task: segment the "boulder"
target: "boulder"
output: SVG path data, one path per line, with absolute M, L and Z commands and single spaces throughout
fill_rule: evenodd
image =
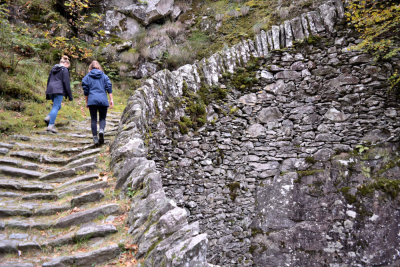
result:
M 110 10 L 106 12 L 105 17 L 104 25 L 107 32 L 107 33 L 111 33 L 115 34 L 124 39 L 130 39 L 134 37 L 142 28 L 140 24 L 134 19 L 114 10 Z
M 128 16 L 136 19 L 145 26 L 146 26 L 155 21 L 163 18 L 170 15 L 174 10 L 174 0 L 149 0 L 144 3 L 133 4 L 122 9 L 119 11 Z

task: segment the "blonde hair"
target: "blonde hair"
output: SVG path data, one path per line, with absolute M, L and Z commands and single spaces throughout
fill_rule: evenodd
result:
M 94 61 L 93 60 L 89 66 L 88 70 L 89 72 L 94 69 L 97 69 L 103 71 L 103 70 L 99 62 L 95 60 Z
M 60 64 L 66 64 L 70 65 L 69 57 L 65 55 L 63 56 L 62 57 L 60 61 Z

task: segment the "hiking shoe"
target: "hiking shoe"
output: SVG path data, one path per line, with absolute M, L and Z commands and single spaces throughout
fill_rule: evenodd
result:
M 99 144 L 99 140 L 97 136 L 93 136 L 93 138 L 94 146 L 98 146 Z
M 47 131 L 50 132 L 54 133 L 58 133 L 57 129 L 56 129 L 54 124 L 52 125 L 49 124 L 47 128 Z
M 51 116 L 47 115 L 44 120 L 44 121 L 46 124 L 46 126 L 48 126 L 50 121 L 50 117 Z
M 104 144 L 104 130 L 100 130 L 99 133 L 99 143 L 100 145 Z

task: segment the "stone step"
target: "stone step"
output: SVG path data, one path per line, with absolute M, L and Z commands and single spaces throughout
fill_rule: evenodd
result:
M 105 197 L 105 195 L 103 191 L 101 190 L 97 190 L 95 191 L 89 192 L 73 198 L 70 203 L 71 203 L 71 207 L 76 207 L 81 206 L 85 204 L 99 201 Z
M 0 165 L 0 173 L 8 175 L 15 177 L 32 178 L 37 178 L 43 176 L 44 174 L 40 172 L 36 171 L 18 168 L 8 166 L 4 165 Z
M 115 204 L 107 204 L 102 206 L 93 208 L 83 211 L 72 214 L 59 219 L 56 223 L 55 221 L 54 227 L 59 228 L 64 228 L 69 227 L 73 225 L 76 225 L 89 222 L 95 219 L 100 216 L 104 216 L 108 215 L 117 214 L 120 212 L 119 205 Z
M 68 164 L 70 162 L 73 162 L 79 159 L 92 155 L 99 153 L 102 150 L 99 148 L 94 148 L 96 149 L 91 149 L 83 152 L 79 154 L 74 156 L 68 160 Z
M 75 139 L 59 138 L 50 138 L 45 136 L 41 136 L 36 138 L 32 138 L 34 141 L 39 142 L 53 143 L 55 142 L 58 144 L 68 144 L 70 147 L 71 143 L 73 145 L 83 145 L 92 144 L 92 141 L 90 140 Z
M 4 228 L 7 229 L 22 229 L 20 230 L 37 229 L 44 230 L 52 228 L 66 228 L 90 222 L 101 216 L 111 215 L 120 213 L 119 205 L 115 204 L 103 204 L 103 205 L 67 215 L 59 219 L 54 221 L 53 219 L 44 217 L 39 220 L 34 218 L 16 219 L 11 219 L 4 221 Z
M 56 158 L 45 155 L 39 153 L 28 151 L 15 151 L 10 153 L 11 156 L 31 160 L 36 162 L 54 164 L 66 164 L 68 160 L 63 158 Z
M 0 148 L 4 148 L 11 149 L 14 147 L 14 144 L 12 144 L 0 142 Z
M 6 148 L 0 148 L 0 153 L 1 155 L 5 155 L 9 153 L 10 149 Z
M 74 178 L 56 186 L 49 185 L 48 183 L 44 183 L 35 181 L 28 182 L 24 181 L 19 181 L 7 179 L 0 179 L 0 188 L 8 190 L 9 191 L 0 191 L 0 197 L 15 198 L 20 198 L 23 200 L 54 200 L 63 197 L 67 195 L 73 195 L 75 196 L 88 191 L 100 189 L 108 187 L 108 183 L 104 181 L 100 181 L 92 182 L 99 178 L 98 174 L 89 174 Z M 40 192 L 28 194 L 20 193 L 19 191 L 29 192 L 34 191 L 52 191 L 55 190 L 54 192 Z
M 74 186 L 68 187 L 62 190 L 57 191 L 57 196 L 61 198 L 66 196 L 69 195 L 78 195 L 85 192 L 106 188 L 109 186 L 107 182 L 101 181 L 97 182 L 92 182 L 84 183 Z
M 90 192 L 72 198 L 69 202 L 59 205 L 51 203 L 33 203 L 29 202 L 18 205 L 9 205 L 9 203 L 2 203 L 2 206 L 0 206 L 0 217 L 21 216 L 25 217 L 36 216 L 47 216 L 63 212 L 70 209 L 74 207 L 78 207 L 86 204 L 100 201 L 105 196 L 103 190 L 98 190 Z
M 0 197 L 7 198 L 18 198 L 23 196 L 23 194 L 12 192 L 1 192 L 0 190 Z
M 97 174 L 86 174 L 88 175 L 79 176 L 65 182 L 61 184 L 56 187 L 58 189 L 60 189 L 73 184 L 82 182 L 94 180 L 99 178 L 99 175 Z
M 95 168 L 97 164 L 93 163 L 88 163 L 90 164 L 85 164 L 80 166 L 69 169 L 59 171 L 46 174 L 40 177 L 39 179 L 43 181 L 44 180 L 50 180 L 60 178 L 70 177 L 76 175 L 81 172 L 86 172 L 91 170 Z
M 33 216 L 47 216 L 55 214 L 69 210 L 71 207 L 72 206 L 68 203 L 66 203 L 66 204 L 58 206 L 49 204 L 47 205 L 43 205 L 39 208 L 34 210 Z
M 114 136 L 119 132 L 115 131 L 108 131 L 110 132 L 105 132 L 105 134 L 103 135 L 108 136 Z
M 28 217 L 32 216 L 33 213 L 32 210 L 28 209 L 21 208 L 15 207 L 17 208 L 9 207 L 0 207 L 0 217 L 20 216 L 24 216 Z
M 76 153 L 84 151 L 88 149 L 93 148 L 93 145 L 91 144 L 83 146 L 77 147 L 56 147 L 50 146 L 52 147 L 46 146 L 41 146 L 26 144 L 20 143 L 16 143 L 16 146 L 21 149 L 37 151 L 48 151 L 60 153 Z
M 24 217 L 37 216 L 46 216 L 51 215 L 71 209 L 71 204 L 69 203 L 58 205 L 48 203 L 43 204 L 35 203 L 23 203 L 17 206 L 8 205 L 4 207 L 0 207 L 0 217 L 20 216 Z
M 28 234 L 29 233 L 19 233 L 15 232 L 3 235 L 4 237 L 0 242 L 0 254 L 5 253 L 13 253 L 17 254 L 18 250 L 21 251 L 26 252 L 34 250 L 41 250 L 45 249 L 49 247 L 57 247 L 69 244 L 77 243 L 88 240 L 94 238 L 104 237 L 113 234 L 117 232 L 117 228 L 111 224 L 97 225 L 99 224 L 88 224 L 90 225 L 85 225 L 79 228 L 77 231 L 68 233 L 58 237 L 47 240 L 49 238 L 46 236 L 40 235 L 30 235 L 32 231 Z
M 30 141 L 31 139 L 31 137 L 22 135 L 13 135 L 10 137 L 16 140 L 26 141 Z
M 18 198 L 23 201 L 38 200 L 56 200 L 64 197 L 69 195 L 76 196 L 81 194 L 87 192 L 94 190 L 104 189 L 109 187 L 108 183 L 104 181 L 99 181 L 97 182 L 92 182 L 82 183 L 75 185 L 71 185 L 60 189 L 54 192 L 44 193 L 43 192 L 27 194 L 23 194 L 16 192 L 0 192 L 0 197 L 14 198 Z M 8 188 L 17 190 L 10 185 Z M 49 187 L 50 185 L 45 184 Z M 28 189 L 24 191 L 29 191 Z M 86 181 L 90 181 L 89 179 Z M 1 182 L 0 185 L 1 187 Z
M 25 169 L 30 170 L 38 170 L 42 168 L 43 167 L 37 164 L 25 161 L 15 159 L 6 157 L 3 158 L 0 158 L 0 164 L 3 165 L 14 166 Z
M 92 163 L 96 163 L 97 159 L 97 155 L 93 156 L 91 156 L 78 159 L 73 161 L 66 165 L 66 168 L 70 168 L 85 164 Z
M 22 196 L 21 200 L 54 200 L 58 199 L 58 195 L 55 193 L 33 193 L 35 194 L 30 194 Z
M 4 189 L 8 189 L 22 191 L 52 191 L 54 188 L 50 185 L 46 183 L 39 182 L 33 181 L 27 182 L 29 181 L 25 181 L 13 179 L 14 180 L 8 179 L 0 178 L 0 188 Z
M 20 220 L 15 219 L 11 220 L 5 221 L 5 229 L 19 229 L 23 230 L 36 229 L 45 230 L 50 228 L 54 225 L 50 222 L 40 222 L 32 221 L 32 219 L 28 219 Z
M 58 127 L 60 131 L 55 135 L 42 130 L 31 136 L 16 135 L 12 137 L 16 142 L 0 143 L 0 154 L 8 154 L 0 157 L 0 187 L 0 257 L 7 253 L 6 260 L 2 259 L 0 266 L 96 266 L 105 264 L 119 256 L 120 250 L 115 240 L 120 237 L 116 226 L 111 223 L 121 211 L 119 204 L 105 200 L 106 196 L 103 190 L 110 187 L 107 181 L 103 181 L 97 173 L 91 173 L 96 167 L 98 155 L 102 148 L 94 148 L 90 128 L 90 119 L 83 122 L 71 121 L 66 127 Z M 107 121 L 107 127 L 106 136 L 112 136 L 117 133 L 120 114 L 113 115 L 114 122 Z M 74 252 L 83 245 L 85 253 L 78 253 Z M 59 255 L 65 255 L 58 258 L 52 255 L 53 251 Z M 98 249 L 99 244 L 105 247 Z M 111 138 L 106 137 L 106 143 Z
M 34 267 L 36 266 L 32 263 L 28 263 L 12 262 L 7 262 L 3 263 L 0 263 L 0 267 Z
M 76 133 L 72 133 L 67 135 L 68 137 L 77 138 L 88 139 L 92 138 L 92 135 L 90 134 Z
M 119 246 L 116 244 L 109 246 L 85 253 L 80 253 L 75 255 L 58 257 L 48 262 L 46 262 L 41 266 L 45 267 L 49 267 L 72 266 L 95 266 L 102 263 L 105 263 L 119 256 L 120 252 L 121 252 Z
M 111 224 L 98 225 L 94 225 L 90 225 L 82 226 L 79 230 L 74 233 L 69 233 L 60 237 L 53 239 L 42 244 L 42 247 L 55 247 L 82 241 L 83 240 L 87 240 L 91 238 L 102 237 L 118 232 L 115 226 Z

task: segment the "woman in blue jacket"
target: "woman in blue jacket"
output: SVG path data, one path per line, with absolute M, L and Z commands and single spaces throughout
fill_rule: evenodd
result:
M 98 61 L 93 61 L 89 67 L 89 73 L 84 77 L 82 81 L 82 85 L 84 93 L 86 100 L 86 104 L 89 109 L 91 117 L 91 128 L 93 136 L 93 140 L 95 145 L 102 144 L 104 143 L 104 133 L 106 122 L 107 109 L 113 107 L 112 85 L 110 80 L 108 76 L 104 74 L 103 70 Z M 97 136 L 97 113 L 99 113 L 99 136 Z M 108 101 L 107 97 L 107 93 L 108 93 L 110 101 Z
M 55 65 L 51 70 L 48 79 L 46 93 L 46 99 L 53 101 L 53 105 L 51 110 L 44 120 L 48 126 L 46 130 L 53 133 L 57 133 L 55 126 L 55 122 L 58 112 L 61 108 L 61 104 L 64 97 L 68 97 L 71 102 L 73 99 L 70 87 L 70 80 L 68 68 L 70 67 L 70 62 L 68 56 L 62 56 L 60 63 Z

